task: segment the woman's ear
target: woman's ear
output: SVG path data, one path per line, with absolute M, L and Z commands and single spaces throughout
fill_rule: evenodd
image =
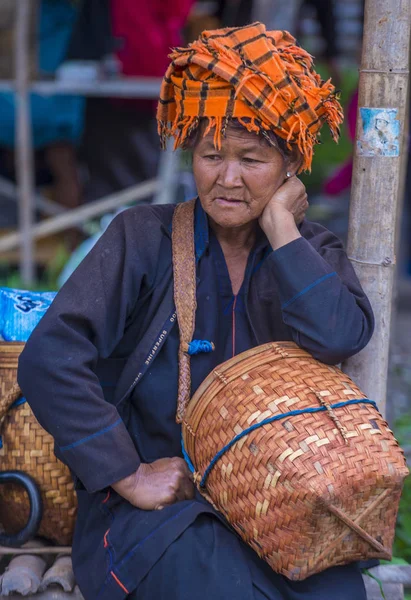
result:
M 290 173 L 290 177 L 296 175 L 298 172 L 302 164 L 303 160 L 303 158 L 298 148 L 294 147 L 292 152 L 287 161 L 287 173 Z

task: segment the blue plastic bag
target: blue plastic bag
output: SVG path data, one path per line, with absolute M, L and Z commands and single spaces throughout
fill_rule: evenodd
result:
M 26 342 L 34 329 L 51 304 L 57 292 L 35 292 L 23 290 L 0 287 L 0 339 L 7 341 L 15 341 Z

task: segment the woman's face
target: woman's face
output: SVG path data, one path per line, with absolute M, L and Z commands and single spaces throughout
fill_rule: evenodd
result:
M 199 197 L 204 210 L 215 223 L 222 227 L 233 228 L 246 225 L 259 218 L 268 202 L 284 181 L 288 164 L 279 151 L 265 142 L 256 134 L 229 126 L 221 143 L 221 150 L 216 150 L 213 143 L 214 131 L 199 139 L 193 151 L 193 171 Z

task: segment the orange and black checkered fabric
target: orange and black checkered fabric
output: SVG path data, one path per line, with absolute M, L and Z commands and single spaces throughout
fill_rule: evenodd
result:
M 249 130 L 258 133 L 270 130 L 288 142 L 289 147 L 297 146 L 303 158 L 301 170 L 310 170 L 314 146 L 323 123 L 327 123 L 336 142 L 339 136 L 339 125 L 343 119 L 342 108 L 337 99 L 335 88 L 330 81 L 324 82 L 314 70 L 311 56 L 304 50 L 296 45 L 295 39 L 287 31 L 267 31 L 264 25 L 258 22 L 247 26 L 206 31 L 195 41 L 187 47 L 174 49 L 170 56 L 171 62 L 163 79 L 157 113 L 159 133 L 164 145 L 167 136 L 175 136 L 175 147 L 179 147 L 196 128 L 203 117 L 209 118 L 205 133 L 215 128 L 215 147 L 220 147 L 221 139 L 230 118 L 236 118 Z

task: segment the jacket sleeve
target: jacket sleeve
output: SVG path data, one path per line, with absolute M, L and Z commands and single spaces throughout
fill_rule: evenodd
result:
M 334 234 L 317 224 L 305 222 L 301 229 L 302 237 L 274 251 L 270 257 L 274 270 L 280 297 L 283 322 L 290 327 L 294 341 L 313 355 L 317 359 L 329 364 L 336 364 L 360 351 L 370 340 L 374 327 L 374 319 L 370 304 L 362 289 L 341 242 Z
M 125 219 L 133 221 L 133 215 L 129 216 L 130 211 L 125 211 L 115 218 L 107 230 L 60 291 L 49 309 L 31 335 L 20 357 L 18 373 L 19 384 L 38 421 L 55 439 L 56 453 L 70 468 L 90 493 L 99 490 L 131 474 L 140 464 L 139 456 L 116 407 L 105 401 L 100 383 L 95 372 L 98 357 L 108 358 L 124 334 L 127 317 L 138 297 L 142 281 L 142 275 L 138 267 L 139 246 L 138 235 L 126 235 Z

